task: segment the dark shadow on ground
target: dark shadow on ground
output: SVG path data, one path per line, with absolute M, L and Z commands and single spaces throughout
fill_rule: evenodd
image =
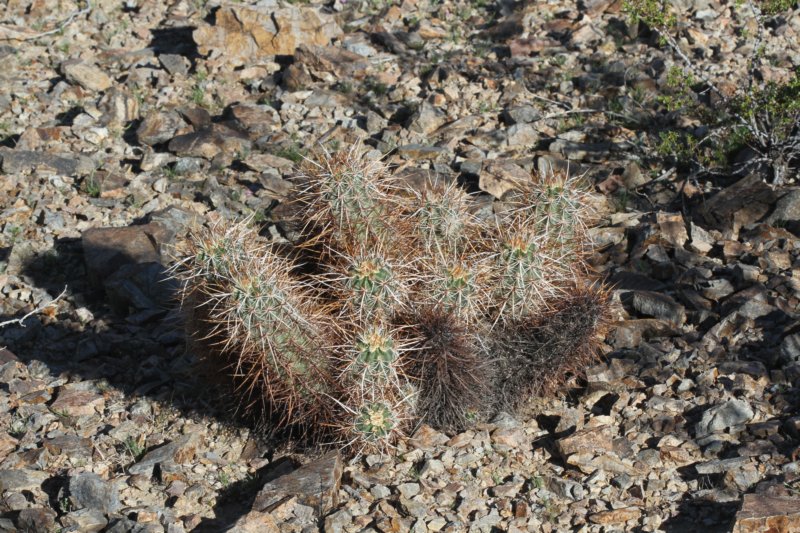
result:
M 192 37 L 192 33 L 196 28 L 192 26 L 185 26 L 181 27 L 172 27 L 155 29 L 151 30 L 152 38 L 149 44 L 153 51 L 156 55 L 167 54 L 172 54 L 184 56 L 188 58 L 193 64 L 195 58 L 199 57 L 197 45 Z
M 102 279 L 94 283 L 88 278 L 82 242 L 78 239 L 58 239 L 53 249 L 29 258 L 18 275 L 31 285 L 44 290 L 53 298 L 67 288 L 64 298 L 80 310 L 80 315 L 91 318 L 85 325 L 75 319 L 74 313 L 57 313 L 51 317 L 39 312 L 26 319 L 23 325 L 10 324 L 0 330 L 0 346 L 4 346 L 25 365 L 40 360 L 53 376 L 68 376 L 81 381 L 93 381 L 103 388 L 110 386 L 121 391 L 132 403 L 138 398 L 146 398 L 175 410 L 178 416 L 209 418 L 226 427 L 241 427 L 242 422 L 232 415 L 232 407 L 225 399 L 225 391 L 210 384 L 193 354 L 186 349 L 185 335 L 175 299 L 177 285 L 165 279 L 165 268 L 159 263 L 136 265 L 126 271 L 124 266 L 112 276 L 120 290 L 115 295 L 104 289 Z M 221 498 L 220 505 L 227 517 L 233 513 L 227 507 L 238 510 L 247 495 L 240 490 L 240 497 Z M 259 443 L 257 452 L 251 458 L 271 458 L 274 450 L 269 444 Z M 52 499 L 62 487 L 66 478 L 53 478 L 46 488 Z M 31 308 L 22 308 L 12 316 L 0 316 L 0 322 L 23 317 Z M 254 493 L 261 485 L 245 484 L 240 485 Z M 109 251 L 109 263 L 121 259 Z M 10 354 L 4 352 L 0 363 L 4 363 Z M 222 531 L 212 525 L 205 531 Z M 120 465 L 117 475 L 130 465 Z

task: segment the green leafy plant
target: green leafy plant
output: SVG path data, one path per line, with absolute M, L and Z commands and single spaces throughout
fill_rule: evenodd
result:
M 678 63 L 668 69 L 665 80 L 665 93 L 655 99 L 668 112 L 695 119 L 705 125 L 703 129 L 659 132 L 656 151 L 662 157 L 670 158 L 680 166 L 693 165 L 692 172 L 713 174 L 732 170 L 745 172 L 758 167 L 768 168 L 772 185 L 783 185 L 800 158 L 800 69 L 796 69 L 790 79 L 780 82 L 758 80 L 756 70 L 764 50 L 762 39 L 767 35 L 766 20 L 770 17 L 789 13 L 797 4 L 796 0 L 752 0 L 740 3 L 742 15 L 752 17 L 758 29 L 748 62 L 747 73 L 742 73 L 743 81 L 733 94 L 722 90 L 718 85 L 679 44 L 679 32 L 680 20 L 668 1 L 661 0 L 626 0 L 623 5 L 632 23 L 642 23 L 658 34 L 660 44 L 670 49 Z M 732 167 L 729 162 L 737 152 L 746 147 L 756 154 Z M 713 99 L 698 98 L 698 93 L 709 93 Z

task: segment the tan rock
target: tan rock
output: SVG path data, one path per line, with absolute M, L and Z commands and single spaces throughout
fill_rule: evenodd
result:
M 641 510 L 634 507 L 626 507 L 624 508 L 603 511 L 589 515 L 588 520 L 593 523 L 605 525 L 614 524 L 620 524 L 640 518 Z
M 661 234 L 666 241 L 677 247 L 682 247 L 689 237 L 686 228 L 683 217 L 680 213 L 671 213 L 657 212 L 657 223 L 661 231 Z
M 224 5 L 217 11 L 214 25 L 204 25 L 194 31 L 193 37 L 198 46 L 199 52 L 204 55 L 215 52 L 226 56 L 226 63 L 232 66 L 239 66 L 267 56 L 282 55 L 293 55 L 299 44 L 324 46 L 343 32 L 331 17 L 322 14 L 314 8 L 293 6 L 277 9 L 272 9 L 235 5 Z
M 65 76 L 70 82 L 75 83 L 88 90 L 93 91 L 104 91 L 112 86 L 113 80 L 98 67 L 89 63 L 69 61 L 63 64 L 61 68 Z
M 496 160 L 486 162 L 481 171 L 479 178 L 479 188 L 497 198 L 501 198 L 504 194 L 513 189 L 517 188 L 519 184 L 531 180 L 530 173 L 512 161 L 506 160 Z
M 73 389 L 64 387 L 60 391 L 56 399 L 51 406 L 51 410 L 55 412 L 64 413 L 70 416 L 89 416 L 102 412 L 105 405 L 105 399 L 100 395 L 91 391 Z
M 419 449 L 428 451 L 432 450 L 436 447 L 446 443 L 448 439 L 446 435 L 436 430 L 427 424 L 423 424 L 413 435 L 408 443 L 414 447 Z
M 492 442 L 496 445 L 513 449 L 520 448 L 526 441 L 526 437 L 524 431 L 520 428 L 499 428 L 491 433 Z
M 16 449 L 18 442 L 17 438 L 11 437 L 6 431 L 0 431 L 0 462 L 4 459 L 12 452 Z
M 335 46 L 312 46 L 304 42 L 298 46 L 295 55 L 295 61 L 305 67 L 309 73 L 319 78 L 323 78 L 327 75 L 333 76 L 337 79 L 345 78 L 352 79 L 363 79 L 371 65 L 363 56 Z
M 278 533 L 280 530 L 275 520 L 270 513 L 266 513 L 257 511 L 252 511 L 241 517 L 234 525 L 230 531 L 238 531 L 244 533 Z
M 576 453 L 607 451 L 613 451 L 612 434 L 612 428 L 605 426 L 600 427 L 586 428 L 579 430 L 572 434 L 559 440 L 557 444 L 557 448 L 560 454 L 565 458 Z

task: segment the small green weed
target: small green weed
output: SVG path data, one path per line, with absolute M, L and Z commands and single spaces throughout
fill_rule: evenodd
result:
M 130 454 L 134 461 L 138 461 L 140 459 L 144 456 L 145 450 L 143 446 L 134 437 L 130 436 L 123 443 L 125 450 Z
M 94 174 L 93 174 L 84 180 L 84 189 L 86 193 L 92 198 L 99 198 L 101 193 L 101 187 L 99 181 L 95 179 Z

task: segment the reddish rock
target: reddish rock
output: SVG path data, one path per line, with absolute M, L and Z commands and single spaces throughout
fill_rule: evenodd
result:
M 629 521 L 638 519 L 641 514 L 641 510 L 634 507 L 626 507 L 624 508 L 616 509 L 594 513 L 588 517 L 589 521 L 596 524 L 606 525 L 615 524 L 621 524 Z
M 763 494 L 745 494 L 740 511 L 737 513 L 733 533 L 795 533 L 800 532 L 800 499 L 795 497 L 775 496 L 770 496 Z
M 51 406 L 51 410 L 55 412 L 64 413 L 70 416 L 90 416 L 99 412 L 102 413 L 105 403 L 104 397 L 92 391 L 78 390 L 62 387 L 56 399 Z

